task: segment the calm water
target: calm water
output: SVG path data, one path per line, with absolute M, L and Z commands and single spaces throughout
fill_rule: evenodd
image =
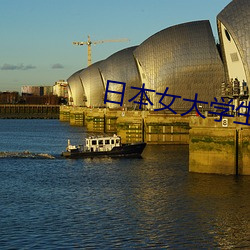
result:
M 54 120 L 0 120 L 0 152 L 18 152 L 29 151 L 33 153 L 45 153 L 55 156 L 55 159 L 43 159 L 29 156 L 22 158 L 0 153 L 0 249 L 219 249 L 250 248 L 250 177 L 244 177 L 236 178 L 232 176 L 202 175 L 188 173 L 188 146 L 147 146 L 142 159 L 98 159 L 68 160 L 58 157 L 64 149 L 69 137 L 73 143 L 80 143 L 87 133 L 83 128 L 71 127 L 67 124 Z

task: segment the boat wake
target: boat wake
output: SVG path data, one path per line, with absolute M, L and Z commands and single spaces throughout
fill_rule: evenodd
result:
M 39 159 L 55 159 L 55 157 L 49 154 L 41 153 L 33 153 L 28 151 L 24 151 L 22 152 L 0 152 L 0 158 L 22 158 Z

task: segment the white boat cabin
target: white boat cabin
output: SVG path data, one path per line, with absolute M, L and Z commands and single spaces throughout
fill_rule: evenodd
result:
M 103 151 L 111 151 L 114 147 L 118 147 L 121 146 L 121 138 L 116 135 L 112 136 L 108 136 L 96 137 L 89 137 L 84 140 L 86 140 L 86 144 L 85 147 L 86 151 L 94 152 Z

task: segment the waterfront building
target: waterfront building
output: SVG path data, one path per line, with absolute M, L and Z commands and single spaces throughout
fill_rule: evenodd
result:
M 59 97 L 67 98 L 68 96 L 68 84 L 67 82 L 63 80 L 60 80 L 56 82 L 55 83 L 52 88 L 53 88 L 53 95 L 55 95 Z
M 21 90 L 22 95 L 30 95 L 39 96 L 52 95 L 53 91 L 53 90 L 52 86 L 23 86 L 22 85 Z
M 0 104 L 15 104 L 19 102 L 19 93 L 17 92 L 0 92 Z
M 142 87 L 144 83 L 146 88 L 156 92 L 145 92 L 153 104 L 146 106 L 149 110 L 159 109 L 164 106 L 159 101 L 167 87 L 168 89 L 167 94 L 179 97 L 174 100 L 171 108 L 177 112 L 181 113 L 191 107 L 192 103 L 182 100 L 185 99 L 194 100 L 196 94 L 198 94 L 198 100 L 208 102 L 200 107 L 203 110 L 208 110 L 215 97 L 218 99 L 223 95 L 221 86 L 225 86 L 232 89 L 231 79 L 237 78 L 240 83 L 239 92 L 248 95 L 247 84 L 250 79 L 250 10 L 250 6 L 247 0 L 234 0 L 218 14 L 217 19 L 219 38 L 220 44 L 216 44 L 209 20 L 195 21 L 176 25 L 162 30 L 153 35 L 137 46 L 118 51 L 106 59 L 84 69 L 79 70 L 69 77 L 68 84 L 70 100 L 70 104 L 76 106 L 120 108 L 121 105 L 108 102 L 104 105 L 104 99 L 107 81 L 126 82 L 126 90 L 124 94 L 123 107 L 136 108 L 129 100 L 139 92 L 136 90 L 132 90 L 131 87 Z M 122 97 L 114 93 L 110 93 L 111 100 L 117 102 Z M 109 90 L 114 91 L 121 92 L 121 85 L 111 87 Z M 164 100 L 164 104 L 169 104 L 172 100 L 171 96 L 166 96 Z
M 123 107 L 135 108 L 135 104 L 130 100 L 139 92 L 130 87 L 141 87 L 144 82 L 146 88 L 156 91 L 148 94 L 153 105 L 150 109 L 163 108 L 159 102 L 160 96 L 155 93 L 164 93 L 166 87 L 169 87 L 169 94 L 176 95 L 190 99 L 194 98 L 194 93 L 199 93 L 199 100 L 206 101 L 214 100 L 213 98 L 220 95 L 220 88 L 221 84 L 224 80 L 224 70 L 222 62 L 214 40 L 211 28 L 209 21 L 197 21 L 178 25 L 165 29 L 155 34 L 139 45 L 119 51 L 104 60 L 73 74 L 68 80 L 69 86 L 73 96 L 73 105 L 78 106 L 104 106 L 104 95 L 106 88 L 107 80 L 122 82 L 126 82 L 126 89 L 124 95 Z M 172 107 L 176 109 L 182 110 L 190 106 L 190 103 L 179 100 L 177 100 Z M 121 92 L 122 85 L 114 84 L 108 89 L 111 91 Z M 119 102 L 121 96 L 117 94 L 110 94 L 108 99 L 112 101 Z M 122 105 L 107 102 L 107 107 L 112 108 L 118 108 Z M 86 98 L 86 104 L 82 101 Z
M 155 34 L 142 43 L 134 52 L 135 57 L 142 80 L 146 87 L 160 93 L 164 93 L 166 87 L 169 87 L 168 94 L 177 95 L 182 97 L 175 100 L 172 106 L 174 110 L 190 108 L 190 102 L 183 101 L 182 98 L 194 99 L 195 92 L 198 94 L 198 99 L 202 101 L 209 101 L 219 95 L 219 89 L 221 84 L 224 80 L 224 72 L 223 65 L 216 46 L 209 21 L 205 20 L 180 24 L 163 30 Z M 152 93 L 150 97 L 154 109 L 163 107 L 159 102 L 161 96 Z M 168 104 L 173 99 L 169 98 Z
M 23 104 L 45 105 L 58 105 L 60 101 L 59 102 L 59 97 L 55 95 L 53 95 L 53 86 L 22 86 L 21 91 L 21 96 L 19 102 Z
M 229 87 L 233 83 L 239 83 L 239 85 L 235 87 L 233 95 L 234 94 L 244 97 L 240 99 L 247 98 L 248 92 L 247 85 L 250 81 L 250 7 L 249 0 L 234 0 L 229 4 L 218 14 L 217 19 L 217 23 L 222 52 L 222 55 L 225 67 L 226 75 L 226 82 Z
M 39 96 L 41 95 L 40 90 L 40 86 L 23 86 L 22 85 L 21 90 L 22 95 L 34 95 Z

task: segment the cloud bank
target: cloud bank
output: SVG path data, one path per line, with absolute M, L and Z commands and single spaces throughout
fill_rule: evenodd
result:
M 10 64 L 4 64 L 0 69 L 3 70 L 27 70 L 34 69 L 37 67 L 30 64 L 28 65 L 20 64 L 16 65 Z
M 64 67 L 62 64 L 58 63 L 54 64 L 53 64 L 51 68 L 54 69 L 63 69 Z

